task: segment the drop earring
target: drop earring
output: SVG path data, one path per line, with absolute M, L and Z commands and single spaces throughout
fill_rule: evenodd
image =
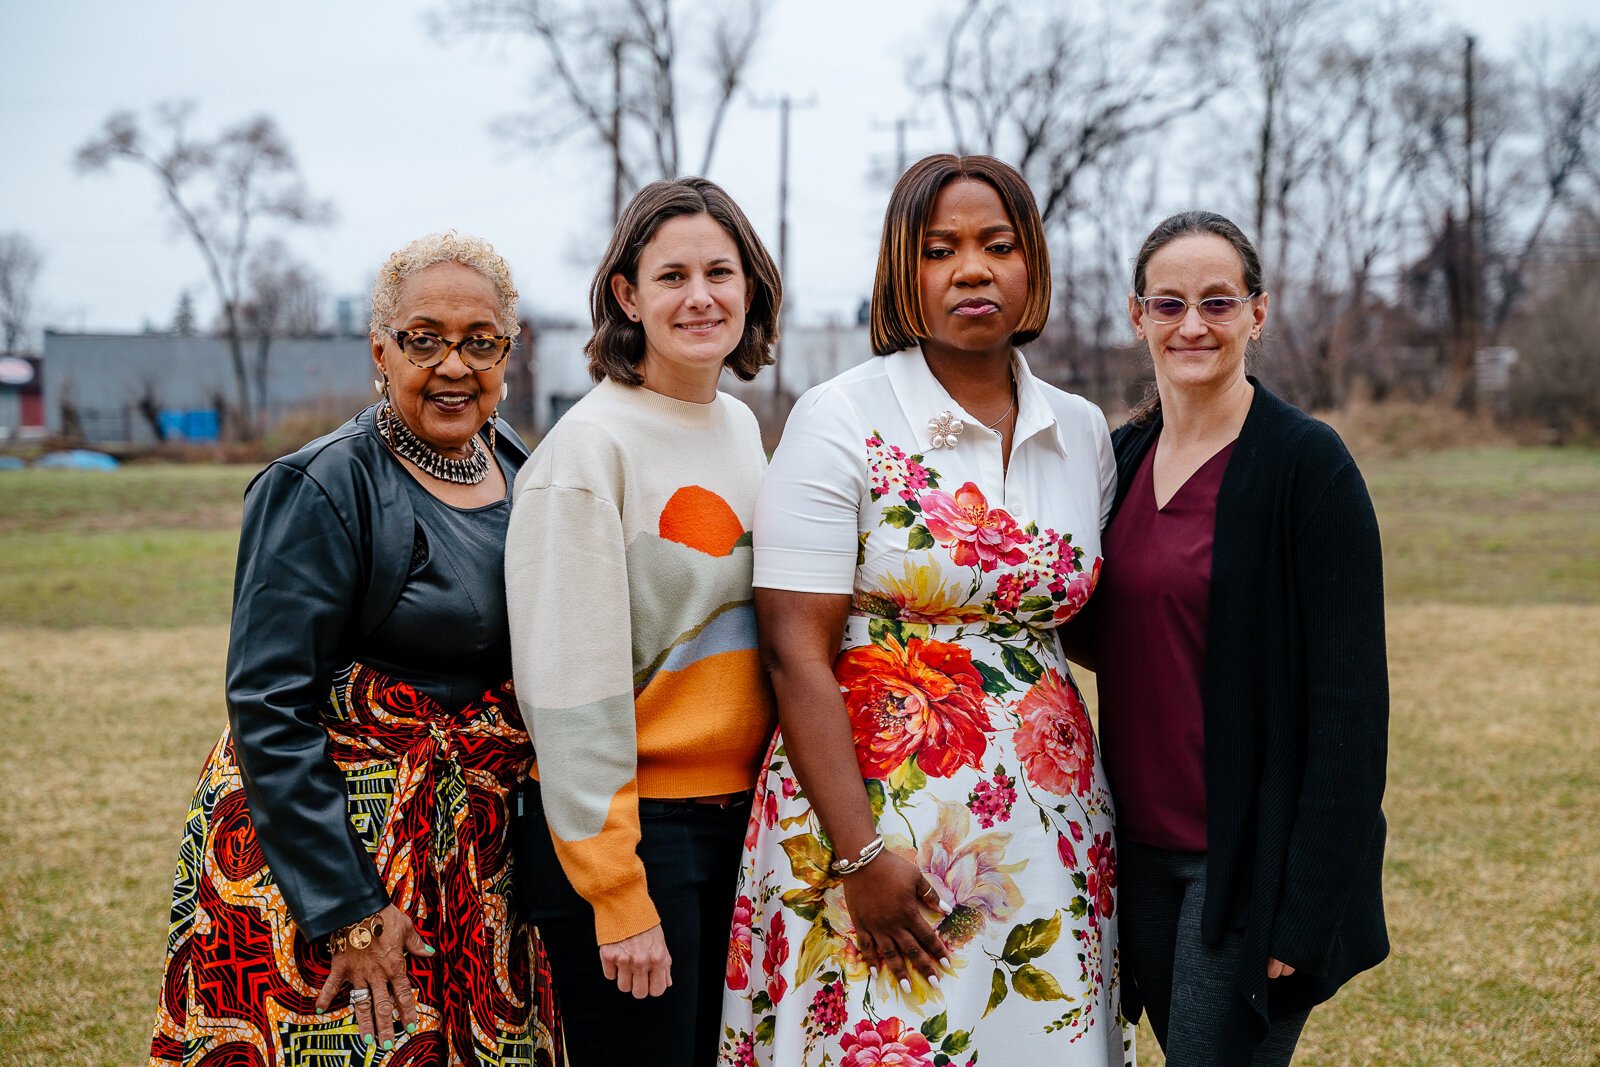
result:
M 373 385 L 376 392 L 380 398 L 387 398 L 389 384 L 386 378 L 378 378 L 373 380 Z
M 508 397 L 509 391 L 509 387 L 507 383 L 503 382 L 501 386 L 500 397 L 503 402 Z M 497 407 L 495 410 L 497 416 Z

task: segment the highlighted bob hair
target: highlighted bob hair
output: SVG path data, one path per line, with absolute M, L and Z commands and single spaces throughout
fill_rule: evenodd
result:
M 775 363 L 770 350 L 777 341 L 782 288 L 777 267 L 742 210 L 720 186 L 700 176 L 650 182 L 636 193 L 620 216 L 608 248 L 591 281 L 590 308 L 594 332 L 585 347 L 590 375 L 597 383 L 607 377 L 622 384 L 643 385 L 639 367 L 646 351 L 644 326 L 629 319 L 611 291 L 610 277 L 621 273 L 632 285 L 638 282 L 638 263 L 643 250 L 668 219 L 707 214 L 729 234 L 739 252 L 744 275 L 753 292 L 740 341 L 723 364 L 743 381 L 753 380 L 760 368 Z
M 1034 341 L 1045 328 L 1051 301 L 1051 272 L 1043 225 L 1033 194 L 1022 176 L 1011 166 L 990 156 L 938 154 L 917 161 L 898 179 L 886 211 L 871 305 L 870 342 L 875 355 L 885 355 L 916 346 L 930 334 L 921 308 L 919 277 L 923 237 L 936 200 L 942 188 L 957 180 L 978 180 L 994 188 L 1015 227 L 1028 272 L 1030 293 L 1011 343 L 1018 346 Z

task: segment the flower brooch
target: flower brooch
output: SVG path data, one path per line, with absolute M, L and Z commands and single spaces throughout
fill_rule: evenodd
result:
M 965 424 L 948 409 L 929 419 L 927 426 L 931 435 L 931 447 L 935 449 L 955 449 L 959 435 L 965 430 Z

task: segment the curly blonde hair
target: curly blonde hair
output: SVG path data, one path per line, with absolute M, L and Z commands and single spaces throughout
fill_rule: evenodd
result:
M 477 271 L 494 285 L 499 296 L 500 314 L 510 337 L 520 333 L 517 311 L 519 294 L 513 283 L 509 266 L 488 241 L 478 237 L 458 234 L 453 231 L 430 234 L 412 241 L 390 255 L 379 270 L 372 295 L 369 331 L 375 336 L 395 313 L 402 284 L 409 277 L 431 266 L 445 262 L 456 262 Z

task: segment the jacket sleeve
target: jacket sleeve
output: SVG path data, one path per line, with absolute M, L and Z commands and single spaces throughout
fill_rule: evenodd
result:
M 302 935 L 314 940 L 380 910 L 389 902 L 377 870 L 349 821 L 344 777 L 327 753 L 327 734 L 318 717 L 328 698 L 338 648 L 359 607 L 366 577 L 358 542 L 339 517 L 324 488 L 302 470 L 281 463 L 269 466 L 247 493 L 236 574 L 226 685 L 230 722 L 248 806 L 266 860 Z
M 1295 576 L 1305 661 L 1304 695 L 1307 709 L 1304 770 L 1272 936 L 1272 956 L 1312 975 L 1325 974 L 1333 954 L 1342 918 L 1363 872 L 1375 862 L 1369 850 L 1382 847 L 1381 801 L 1385 785 L 1388 719 L 1388 686 L 1379 530 L 1367 489 L 1353 461 L 1345 461 L 1299 526 L 1295 544 Z

